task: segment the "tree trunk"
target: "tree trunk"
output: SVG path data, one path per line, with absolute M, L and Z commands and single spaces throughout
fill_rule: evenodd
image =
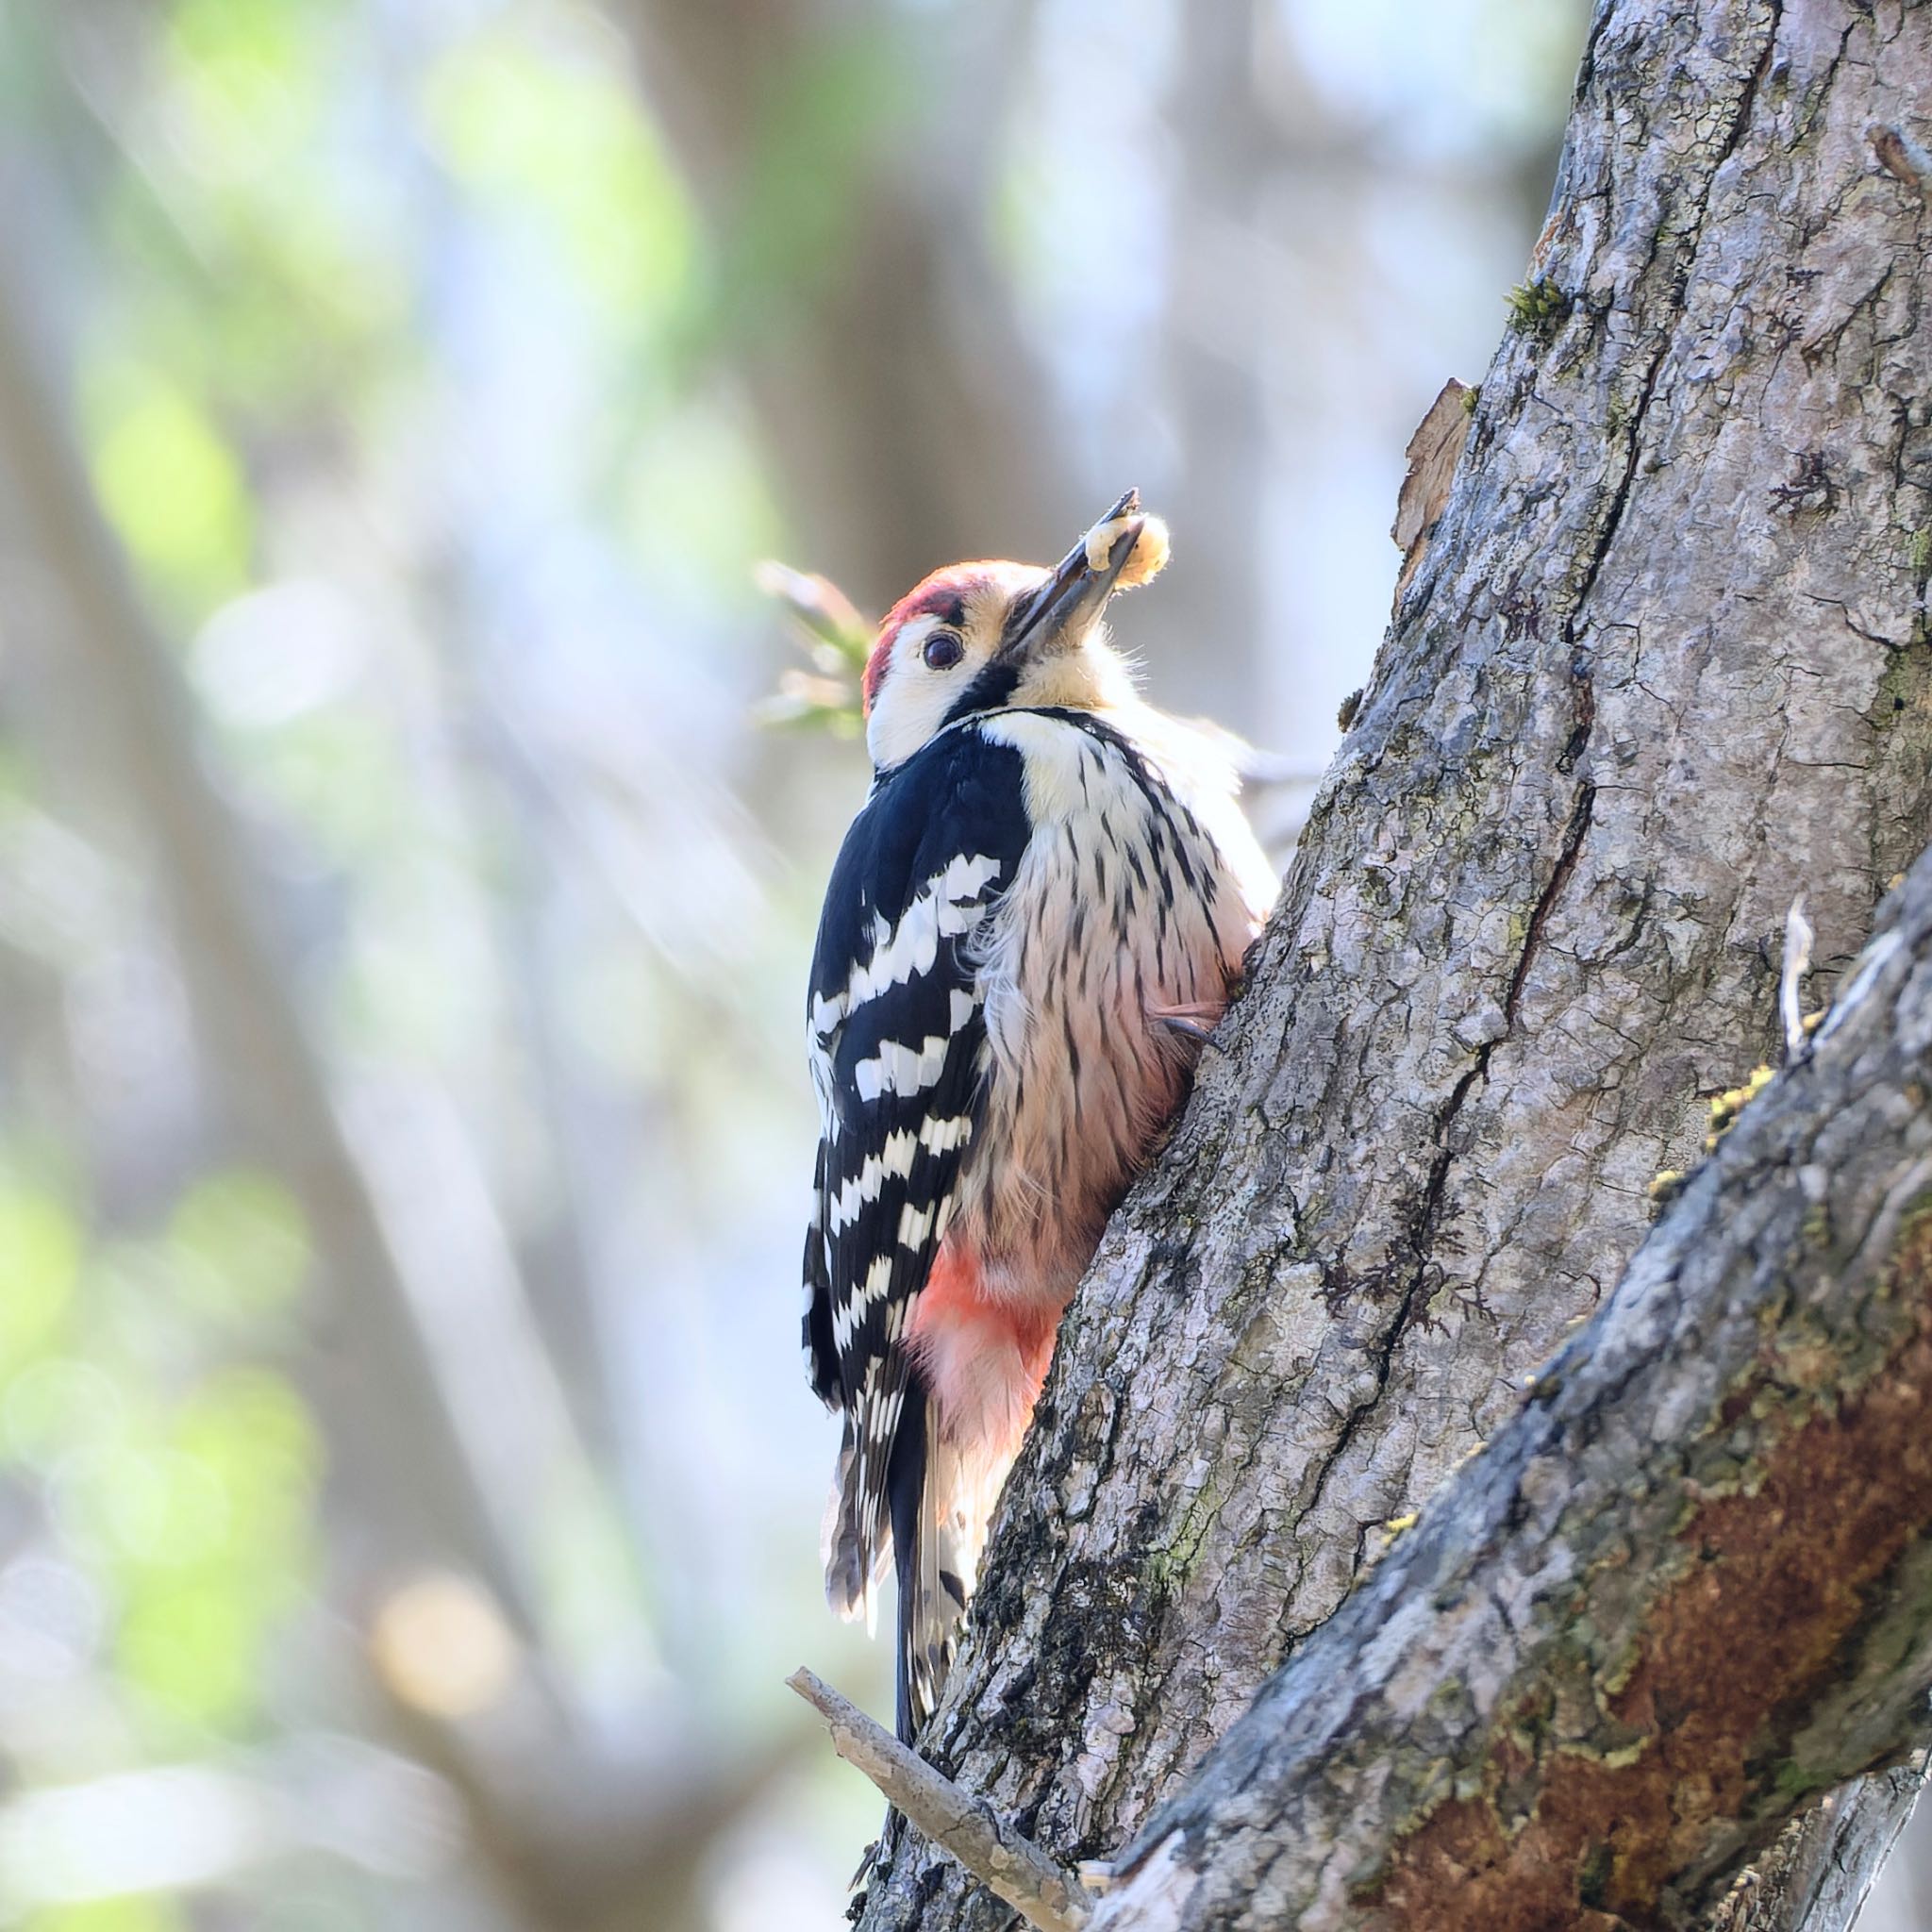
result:
M 1932 76 L 1932 8 L 1887 0 L 1606 0 L 1587 45 L 1553 212 L 1478 404 L 1446 508 L 1401 599 L 1365 701 L 1323 790 L 1270 931 L 1167 1155 L 1118 1215 L 1074 1310 L 984 1574 L 968 1641 L 924 1745 L 941 1766 L 1069 1858 L 1111 1854 L 1245 1708 L 1265 1677 L 1337 1610 L 1380 1538 L 1517 1409 L 1524 1381 L 1614 1284 L 1646 1228 L 1651 1176 L 1696 1158 L 1714 1095 L 1773 1048 L 1782 920 L 1801 892 L 1818 931 L 1816 1000 L 1866 938 L 1877 897 L 1932 837 L 1932 427 L 1924 104 Z M 874 1883 L 864 1925 L 991 1927 L 1008 1915 L 916 1845 Z
M 1093 1932 L 1292 1924 L 1316 1932 L 1526 1932 L 1561 1925 L 1691 1927 L 1723 1903 L 1742 1862 L 1813 1794 L 1910 1751 L 1932 1665 L 1932 853 L 1920 862 L 1810 1051 L 1737 1124 L 1634 1260 L 1604 1312 L 1538 1376 L 1517 1417 L 1430 1503 L 1346 1605 L 1313 1636 L 1120 1863 L 1129 1879 L 1095 1915 Z

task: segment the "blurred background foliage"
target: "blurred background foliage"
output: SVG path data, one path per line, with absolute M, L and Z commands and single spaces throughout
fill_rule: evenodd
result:
M 1175 566 L 1124 620 L 1161 699 L 1239 727 L 1290 777 L 1259 801 L 1282 847 L 1385 619 L 1402 445 L 1444 376 L 1479 377 L 1541 217 L 1583 24 L 1581 0 L 0 0 L 0 1924 L 46 1932 L 392 1928 L 533 1932 L 831 1926 L 875 1804 L 808 1733 L 778 1682 L 803 1657 L 882 1704 L 887 1660 L 823 1612 L 815 1532 L 834 1441 L 796 1364 L 796 1258 L 813 1130 L 796 1036 L 816 896 L 865 773 L 849 734 L 758 731 L 751 718 L 790 666 L 792 714 L 836 707 L 837 648 L 808 664 L 753 571 L 769 556 L 822 573 L 874 613 L 931 566 L 966 555 L 1055 556 L 1129 481 L 1174 523 Z

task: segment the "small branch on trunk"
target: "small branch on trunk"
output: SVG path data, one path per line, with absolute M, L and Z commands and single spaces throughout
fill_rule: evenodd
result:
M 1088 1921 L 1094 1902 L 1077 1880 L 985 1805 L 950 1781 L 808 1669 L 801 1668 L 785 1680 L 827 1724 L 837 1754 L 862 1772 L 915 1826 L 1041 1932 L 1077 1932 Z

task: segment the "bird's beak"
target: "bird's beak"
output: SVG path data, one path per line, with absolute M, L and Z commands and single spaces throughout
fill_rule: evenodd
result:
M 1137 490 L 1129 490 L 1090 530 L 1040 587 L 1016 605 L 1008 617 L 998 656 L 1007 660 L 1041 656 L 1080 642 L 1107 605 L 1144 527 Z

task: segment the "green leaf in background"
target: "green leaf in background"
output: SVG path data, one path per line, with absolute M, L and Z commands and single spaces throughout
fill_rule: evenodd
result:
M 0 1184 L 0 1454 L 40 1479 L 49 1533 L 117 1607 L 114 1650 L 120 1688 L 166 1749 L 212 1732 L 242 1734 L 259 1719 L 263 1658 L 276 1624 L 313 1585 L 315 1507 L 323 1462 L 319 1430 L 304 1400 L 281 1373 L 257 1364 L 201 1368 L 227 1330 L 291 1308 L 309 1264 L 302 1214 L 279 1182 L 240 1167 L 205 1175 L 180 1197 L 160 1238 L 87 1248 L 72 1210 L 57 1194 L 8 1175 Z
M 168 82 L 177 105 L 175 137 L 189 142 L 189 159 L 204 180 L 255 174 L 288 162 L 310 141 L 326 106 L 327 65 L 320 57 L 318 29 L 337 8 L 291 0 L 176 0 L 167 35 Z
M 782 328 L 786 306 L 834 282 L 857 240 L 857 210 L 871 204 L 859 189 L 866 171 L 880 164 L 884 140 L 909 117 L 914 68 L 899 37 L 876 21 L 824 32 L 785 67 L 770 72 L 747 180 L 737 212 L 725 275 L 725 325 L 736 333 Z
M 261 1663 L 275 1624 L 302 1597 L 312 1576 L 313 1500 L 322 1460 L 317 1430 L 305 1404 L 284 1378 L 263 1369 L 237 1369 L 216 1374 L 178 1407 L 139 1468 L 121 1472 L 121 1484 L 140 1491 L 138 1515 L 120 1495 L 101 1499 L 109 1511 L 121 1511 L 118 1561 L 110 1560 L 124 1601 L 116 1654 L 127 1686 L 165 1719 L 233 1733 L 247 1728 L 259 1711 Z
M 151 1895 L 139 1895 L 44 1906 L 28 1913 L 20 1923 L 21 1932 L 183 1932 L 188 1923 L 180 1909 L 170 1900 Z
M 205 408 L 184 389 L 156 368 L 124 364 L 93 373 L 83 412 L 90 428 L 91 465 L 104 511 L 138 562 L 151 573 L 160 591 L 186 611 L 200 615 L 246 584 L 253 543 L 253 510 L 242 465 Z
M 310 1250 L 301 1208 L 287 1189 L 272 1176 L 246 1169 L 214 1173 L 190 1189 L 172 1215 L 166 1240 L 182 1300 L 192 1310 L 218 1322 L 246 1324 L 283 1312 L 292 1305 L 308 1271 Z
M 653 131 L 618 73 L 508 32 L 481 36 L 443 58 L 425 89 L 421 111 L 433 147 L 453 177 L 476 192 L 530 214 L 550 233 L 575 279 L 594 303 L 627 325 L 647 326 L 671 315 L 687 298 L 696 250 L 695 227 L 686 196 Z
M 131 342 L 225 416 L 246 410 L 251 428 L 287 431 L 291 410 L 338 411 L 355 376 L 373 376 L 383 356 L 399 350 L 409 316 L 412 265 L 394 250 L 389 176 L 341 114 L 357 84 L 355 9 L 336 0 L 180 0 L 173 10 L 156 73 L 153 114 L 168 132 L 142 172 L 124 178 L 108 209 L 115 248 L 150 270 L 130 282 L 104 327 L 108 340 Z
M 8 1379 L 0 1375 L 0 1455 L 42 1471 L 50 1470 L 78 1448 L 113 1440 L 123 1425 L 128 1403 L 119 1380 L 93 1362 L 56 1355 L 39 1361 Z
M 140 1590 L 125 1610 L 115 1650 L 125 1683 L 169 1717 L 217 1731 L 240 1731 L 258 1707 L 261 1629 L 247 1597 L 218 1578 L 192 1578 Z
M 177 1411 L 172 1432 L 173 1446 L 208 1474 L 226 1499 L 232 1529 L 232 1555 L 279 1564 L 301 1559 L 307 1538 L 309 1507 L 322 1470 L 321 1438 L 308 1407 L 287 1378 L 270 1370 L 235 1368 L 212 1377 Z
M 72 1212 L 55 1197 L 18 1182 L 0 1180 L 0 1385 L 39 1354 L 58 1335 L 72 1302 L 79 1275 L 82 1249 L 80 1233 Z

